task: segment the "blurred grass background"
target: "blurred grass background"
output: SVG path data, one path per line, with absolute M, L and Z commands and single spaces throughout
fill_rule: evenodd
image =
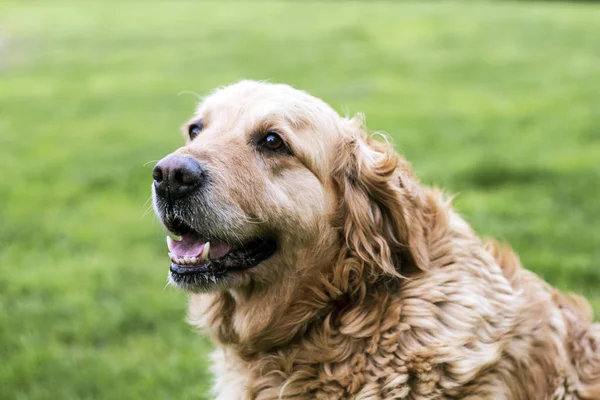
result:
M 5 1 L 0 4 L 0 318 L 0 399 L 180 399 L 201 397 L 210 383 L 206 356 L 211 344 L 185 324 L 186 296 L 164 287 L 168 264 L 163 235 L 152 214 L 146 215 L 153 163 L 183 143 L 177 128 L 191 114 L 197 98 L 177 93 L 188 90 L 204 94 L 212 88 L 246 78 L 284 82 L 313 92 L 342 112 L 365 111 L 371 129 L 388 131 L 425 182 L 436 183 L 457 196 L 454 204 L 481 234 L 510 241 L 527 267 L 560 288 L 585 294 L 599 312 L 600 306 L 600 5 L 563 3 L 383 2 L 116 2 L 49 2 Z

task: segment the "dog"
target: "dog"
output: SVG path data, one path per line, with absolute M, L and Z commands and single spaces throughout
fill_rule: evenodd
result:
M 190 293 L 189 323 L 207 333 L 217 345 L 212 357 L 215 378 L 214 397 L 222 399 L 600 399 L 600 324 L 593 324 L 591 308 L 584 298 L 563 294 L 523 268 L 509 246 L 480 239 L 439 190 L 422 186 L 405 161 L 386 140 L 377 140 L 366 132 L 362 115 L 344 119 L 322 100 L 287 85 L 244 81 L 217 90 L 203 100 L 183 129 L 187 144 L 161 160 L 153 169 L 153 205 L 162 224 L 180 239 L 167 238 L 171 261 L 168 282 Z

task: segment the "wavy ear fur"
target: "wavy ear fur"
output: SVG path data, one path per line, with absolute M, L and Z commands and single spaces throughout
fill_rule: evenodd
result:
M 383 275 L 400 277 L 409 275 L 415 272 L 427 269 L 429 257 L 426 242 L 425 208 L 420 188 L 417 181 L 412 175 L 409 164 L 398 156 L 391 145 L 373 139 L 362 129 L 363 115 L 359 115 L 350 121 L 352 127 L 342 142 L 338 152 L 333 177 L 339 200 L 337 212 L 338 223 L 345 239 L 345 244 L 340 255 L 334 279 L 338 284 L 347 285 L 358 280 L 366 279 L 371 284 Z

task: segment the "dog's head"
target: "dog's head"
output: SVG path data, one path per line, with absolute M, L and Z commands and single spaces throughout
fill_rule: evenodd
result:
M 221 290 L 250 286 L 266 287 L 310 273 L 333 274 L 342 286 L 358 277 L 375 279 L 382 274 L 399 275 L 403 263 L 419 268 L 424 260 L 423 231 L 412 226 L 420 226 L 410 211 L 418 200 L 410 191 L 411 180 L 409 169 L 387 144 L 373 140 L 362 131 L 360 118 L 348 119 L 341 117 L 323 101 L 288 86 L 246 81 L 213 92 L 202 102 L 191 120 L 183 126 L 187 144 L 160 161 L 153 170 L 153 189 L 155 210 L 166 228 L 181 239 L 167 238 L 171 257 L 170 282 L 191 292 Z

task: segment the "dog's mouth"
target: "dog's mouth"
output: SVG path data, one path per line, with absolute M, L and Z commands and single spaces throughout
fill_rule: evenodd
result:
M 171 260 L 170 277 L 175 284 L 190 290 L 207 289 L 225 279 L 229 274 L 250 269 L 256 266 L 271 256 L 276 251 L 277 247 L 275 240 L 257 238 L 242 244 L 237 245 L 205 237 L 193 229 L 182 219 L 174 218 L 165 224 L 173 234 L 181 237 L 178 241 L 167 235 L 167 243 Z

